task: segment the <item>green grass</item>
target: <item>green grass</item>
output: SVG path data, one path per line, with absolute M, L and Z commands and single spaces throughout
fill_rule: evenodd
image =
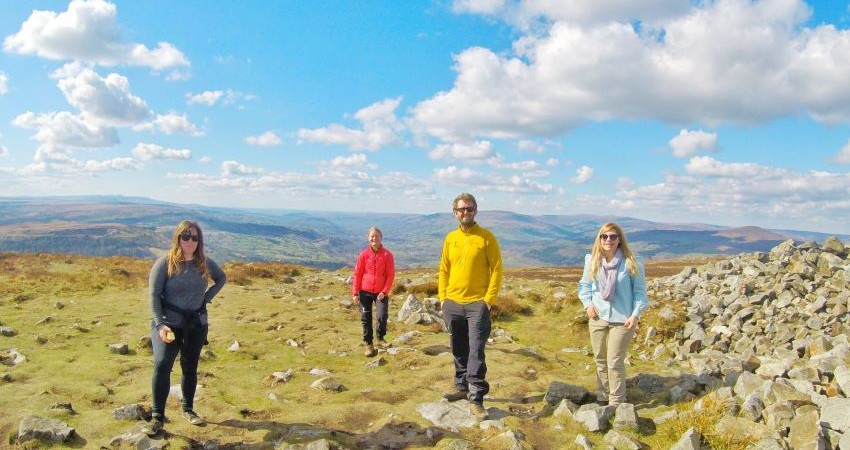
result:
M 384 355 L 387 365 L 368 370 L 360 342 L 359 314 L 355 307 L 344 306 L 351 288 L 343 283 L 349 271 L 327 271 L 270 263 L 250 264 L 225 264 L 224 269 L 243 282 L 228 284 L 209 307 L 211 326 L 208 348 L 215 356 L 200 363 L 196 410 L 211 422 L 205 427 L 192 427 L 179 417 L 179 400 L 170 397 L 167 408 L 172 443 L 219 439 L 220 444 L 272 442 L 299 424 L 337 433 L 338 439 L 397 440 L 404 429 L 422 430 L 432 425 L 415 412 L 418 405 L 436 400 L 451 383 L 453 369 L 450 355 L 428 356 L 420 352 L 402 352 L 395 356 Z M 112 410 L 134 402 L 150 407 L 151 352 L 137 343 L 150 332 L 146 283 L 151 261 L 40 254 L 27 256 L 0 252 L 0 322 L 19 331 L 15 337 L 0 337 L 0 351 L 16 348 L 28 361 L 14 367 L 0 367 L 0 374 L 11 374 L 12 382 L 0 382 L 0 429 L 5 437 L 15 434 L 20 419 L 30 414 L 59 419 L 75 428 L 80 438 L 67 447 L 94 447 L 106 444 L 110 438 L 132 429 L 138 423 L 113 420 Z M 537 449 L 570 448 L 578 432 L 600 444 L 602 435 L 584 432 L 569 420 L 551 417 L 533 421 L 526 413 L 542 408 L 542 396 L 552 381 L 563 381 L 593 389 L 594 379 L 590 357 L 560 351 L 564 348 L 588 346 L 585 325 L 575 319 L 581 310 L 573 295 L 558 309 L 547 306 L 556 290 L 575 291 L 576 270 L 571 268 L 507 272 L 505 294 L 493 327 L 509 331 L 516 343 L 498 343 L 488 347 L 488 379 L 492 384 L 488 407 L 518 412 L 508 420 L 509 427 L 522 430 Z M 417 349 L 437 345 L 448 346 L 448 336 L 425 326 L 408 327 L 393 320 L 406 295 L 393 296 L 388 339 L 415 328 L 424 334 L 409 345 Z M 329 369 L 346 388 L 340 393 L 326 393 L 308 387 L 317 378 L 307 373 L 314 368 Z M 678 438 L 671 425 L 641 439 L 663 448 Z M 632 358 L 629 374 L 662 372 L 666 369 Z M 397 279 L 423 280 L 433 275 L 433 269 L 401 271 Z M 295 373 L 290 382 L 271 386 L 269 374 L 290 369 Z M 71 402 L 77 414 L 69 415 L 47 409 L 57 402 Z M 493 434 L 470 428 L 459 434 L 475 442 Z M 110 354 L 108 344 L 128 342 L 131 355 Z M 406 292 L 430 292 L 431 282 L 406 287 Z M 179 383 L 179 363 L 172 374 L 172 384 Z M 241 344 L 239 352 L 226 351 L 235 340 Z M 413 441 L 408 448 L 427 448 L 426 443 Z M 280 283 L 283 277 L 295 277 L 296 283 Z M 289 339 L 302 343 L 300 347 L 285 345 Z

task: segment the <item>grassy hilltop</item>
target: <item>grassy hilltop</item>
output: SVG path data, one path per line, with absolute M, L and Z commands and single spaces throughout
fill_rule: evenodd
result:
M 210 421 L 206 427 L 192 427 L 179 417 L 179 400 L 170 397 L 167 409 L 170 448 L 190 448 L 215 438 L 223 448 L 271 448 L 275 440 L 298 428 L 331 431 L 363 447 L 391 441 L 408 448 L 426 448 L 429 444 L 407 432 L 432 426 L 415 411 L 419 404 L 435 401 L 451 383 L 452 365 L 447 335 L 425 326 L 404 326 L 393 319 L 409 292 L 422 297 L 435 288 L 436 269 L 408 269 L 398 274 L 396 293 L 392 296 L 389 341 L 414 328 L 423 333 L 396 355 L 379 354 L 387 364 L 367 369 L 359 337 L 359 313 L 349 304 L 348 270 L 330 271 L 272 263 L 225 263 L 230 282 L 210 306 L 211 329 L 208 349 L 213 355 L 201 362 L 196 410 Z M 121 257 L 89 257 L 49 254 L 0 253 L 0 325 L 16 329 L 16 336 L 0 336 L 0 352 L 14 348 L 28 359 L 17 366 L 0 366 L 0 447 L 9 445 L 21 419 L 30 414 L 62 420 L 76 429 L 77 437 L 67 448 L 96 448 L 139 424 L 112 419 L 112 410 L 131 403 L 150 404 L 151 352 L 137 342 L 149 332 L 147 276 L 152 261 Z M 581 429 L 566 418 L 531 418 L 543 406 L 542 397 L 551 382 L 558 380 L 592 389 L 594 384 L 591 356 L 561 350 L 589 346 L 575 293 L 580 267 L 507 270 L 502 297 L 495 309 L 494 329 L 504 329 L 515 342 L 498 342 L 488 346 L 488 378 L 493 386 L 486 404 L 508 414 L 508 428 L 521 430 L 535 449 L 569 448 Z M 629 374 L 669 372 L 663 361 L 643 361 L 635 356 L 644 350 L 641 333 L 633 348 Z M 317 378 L 308 372 L 315 368 L 328 369 L 346 388 L 340 393 L 330 393 L 309 388 Z M 656 448 L 667 448 L 683 432 L 674 422 L 641 439 Z M 649 278 L 676 273 L 690 261 L 649 262 Z M 642 325 L 659 327 L 662 335 L 679 324 L 660 324 L 652 307 Z M 492 432 L 464 428 L 455 435 L 477 442 Z M 294 376 L 286 383 L 272 384 L 270 373 L 291 370 Z M 122 342 L 130 343 L 129 355 L 112 354 L 107 345 Z M 59 403 L 71 403 L 75 414 L 49 407 Z M 633 398 L 635 404 L 653 403 L 655 399 Z M 177 364 L 171 383 L 180 383 Z M 236 352 L 227 351 L 236 340 L 241 348 Z M 601 436 L 583 432 L 599 443 Z

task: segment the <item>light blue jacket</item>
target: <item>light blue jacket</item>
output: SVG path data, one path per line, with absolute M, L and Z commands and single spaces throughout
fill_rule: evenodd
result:
M 597 280 L 590 278 L 590 269 L 591 254 L 586 254 L 584 268 L 578 289 L 578 296 L 585 308 L 594 305 L 600 318 L 608 322 L 623 323 L 631 315 L 639 317 L 649 304 L 646 293 L 645 272 L 643 262 L 640 258 L 636 258 L 637 262 L 637 274 L 633 276 L 629 274 L 627 262 L 624 258 L 617 270 L 617 278 L 612 297 L 608 300 L 604 300 Z M 599 268 L 598 272 L 603 269 Z

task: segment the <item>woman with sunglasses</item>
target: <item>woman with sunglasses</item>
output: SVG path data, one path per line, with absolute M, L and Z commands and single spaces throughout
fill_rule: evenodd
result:
M 643 264 L 630 250 L 623 230 L 617 223 L 606 223 L 599 229 L 590 254 L 586 255 L 583 273 L 578 288 L 578 295 L 589 318 L 589 330 L 596 368 L 597 403 L 615 405 L 626 402 L 625 356 L 631 341 L 635 335 L 640 315 L 648 306 L 645 283 L 645 274 Z
M 163 429 L 165 418 L 165 407 L 170 388 L 170 376 L 176 358 L 179 352 L 182 372 L 181 384 L 183 417 L 192 424 L 200 426 L 206 422 L 193 411 L 193 405 L 197 382 L 197 371 L 201 350 L 207 339 L 208 321 L 206 306 L 222 288 L 226 281 L 226 275 L 213 260 L 205 256 L 203 234 L 197 222 L 185 220 L 178 224 L 172 235 L 171 247 L 167 254 L 156 261 L 151 270 L 149 280 L 150 303 L 153 314 L 151 339 L 154 359 L 154 367 L 152 379 L 152 421 L 141 429 L 146 434 L 155 435 Z

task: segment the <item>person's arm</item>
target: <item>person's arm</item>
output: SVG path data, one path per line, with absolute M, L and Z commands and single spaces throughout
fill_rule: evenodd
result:
M 213 283 L 206 291 L 204 297 L 205 303 L 209 303 L 216 296 L 226 283 L 226 273 L 211 259 L 207 257 L 207 267 L 210 273 Z
M 361 288 L 363 274 L 365 269 L 365 261 L 364 254 L 362 251 L 358 256 L 356 260 L 353 274 L 352 283 L 352 300 L 356 302 L 359 298 L 359 292 Z
M 488 305 L 492 305 L 499 293 L 501 288 L 503 278 L 502 259 L 498 242 L 494 236 L 491 234 L 486 247 L 487 259 L 489 267 L 489 279 L 488 288 L 484 300 Z
M 578 298 L 582 303 L 588 316 L 592 318 L 597 317 L 597 312 L 595 307 L 592 302 L 592 286 L 593 282 L 590 277 L 591 263 L 591 255 L 586 255 L 582 276 L 578 284 Z
M 630 316 L 624 325 L 628 328 L 630 328 L 634 325 L 636 325 L 643 311 L 648 307 L 649 303 L 646 291 L 645 270 L 643 263 L 641 260 L 636 259 L 637 265 L 637 274 L 632 277 L 632 285 L 633 309 Z
M 149 276 L 149 297 L 153 320 L 155 328 L 159 330 L 164 326 L 162 301 L 164 294 L 165 286 L 167 279 L 167 258 L 160 258 L 152 266 Z
M 451 268 L 451 263 L 449 259 L 449 235 L 447 235 L 444 241 L 439 268 L 438 277 L 438 298 L 440 302 L 443 302 L 446 298 L 449 279 L 449 272 Z
M 394 268 L 394 256 L 390 251 L 386 250 L 385 267 L 385 283 L 383 288 L 380 294 L 384 296 L 384 297 L 388 296 L 391 291 L 394 280 L 395 271 Z

